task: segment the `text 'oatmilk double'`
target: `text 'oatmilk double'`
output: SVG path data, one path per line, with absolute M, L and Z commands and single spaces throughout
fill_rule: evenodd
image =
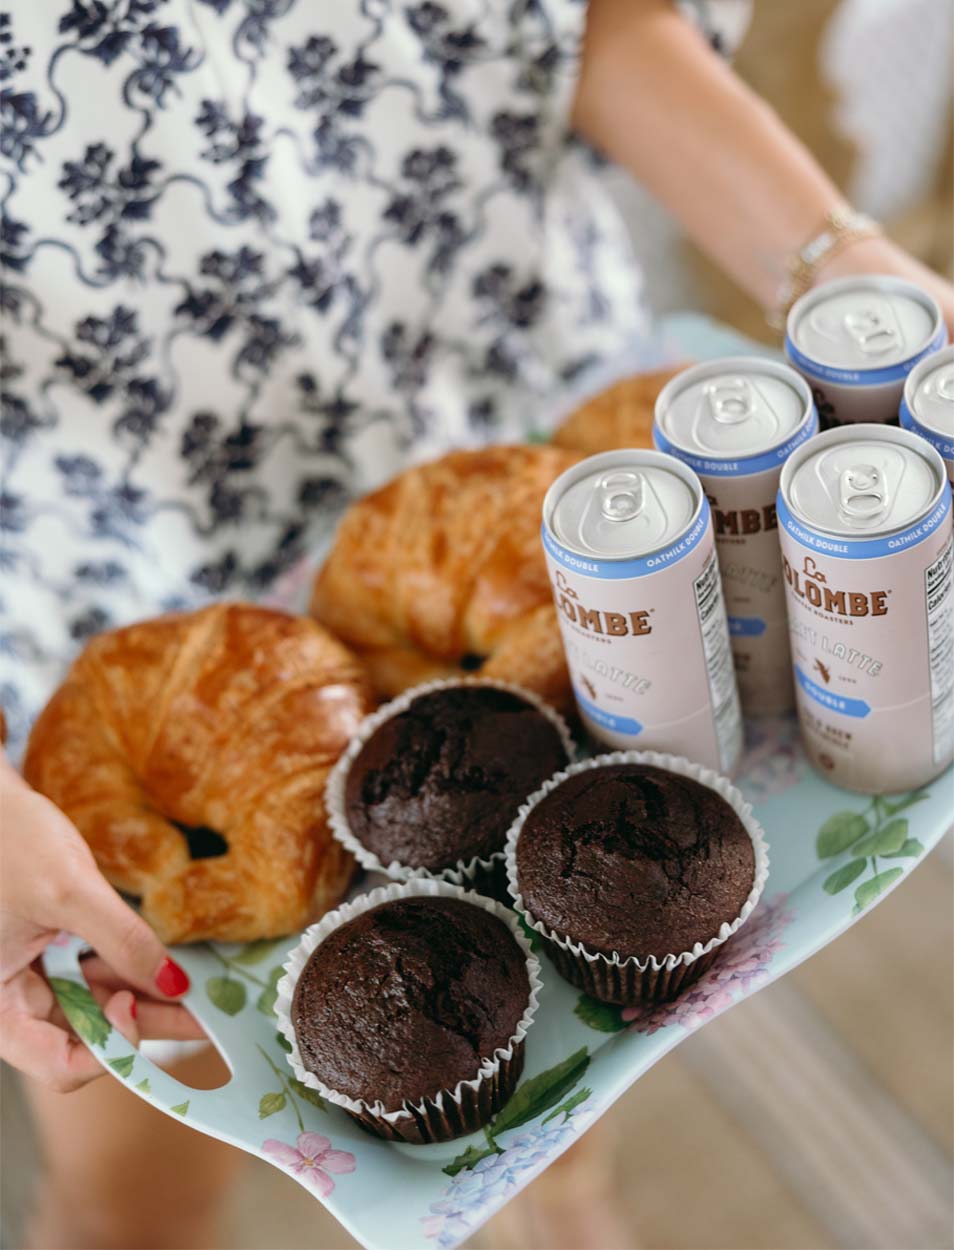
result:
M 573 687 L 583 722 L 596 738 L 615 747 L 655 749 L 679 754 L 727 774 L 735 769 L 741 750 L 741 719 L 708 502 L 693 471 L 669 455 L 635 449 L 595 455 L 566 471 L 551 487 L 544 502 L 543 541 Z
M 781 468 L 790 454 L 817 431 L 817 417 L 807 383 L 787 366 L 755 357 L 735 357 L 699 364 L 680 373 L 666 385 L 657 400 L 653 435 L 656 446 L 688 464 L 698 475 L 710 503 L 741 704 L 746 715 L 781 714 L 795 706 L 783 577 L 777 529 L 776 500 Z
M 835 783 L 868 793 L 898 792 L 922 786 L 938 774 L 954 757 L 954 594 L 952 590 L 952 499 L 939 453 L 905 429 L 861 424 L 817 436 L 793 454 L 782 471 L 778 507 L 799 717 L 803 738 L 812 762 Z
M 896 422 L 906 376 L 920 359 L 940 349 L 947 341 L 946 327 L 938 305 L 927 293 L 910 283 L 890 276 L 861 275 L 820 284 L 797 300 L 788 314 L 784 354 L 811 386 L 822 427 L 859 422 Z

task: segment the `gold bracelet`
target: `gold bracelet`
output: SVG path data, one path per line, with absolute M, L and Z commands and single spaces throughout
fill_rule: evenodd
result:
M 806 245 L 790 256 L 786 264 L 786 275 L 777 294 L 775 309 L 766 314 L 767 323 L 776 330 L 784 330 L 789 310 L 798 298 L 812 286 L 821 264 L 830 259 L 850 243 L 867 238 L 878 237 L 883 233 L 880 225 L 870 217 L 845 206 L 838 206 L 827 213 L 821 230 Z

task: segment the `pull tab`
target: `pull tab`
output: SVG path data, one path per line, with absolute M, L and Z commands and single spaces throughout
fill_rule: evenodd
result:
M 869 520 L 885 510 L 887 503 L 887 493 L 882 475 L 874 465 L 862 464 L 845 469 L 839 476 L 839 506 L 844 515 L 848 518 L 861 521 Z
M 643 476 L 637 472 L 621 471 L 607 474 L 599 481 L 598 490 L 601 514 L 609 521 L 628 521 L 642 511 L 645 499 L 645 485 Z
M 886 321 L 876 307 L 872 306 L 857 312 L 848 312 L 844 318 L 844 325 L 849 336 L 865 355 L 874 356 L 884 355 L 903 346 L 897 328 Z
M 749 382 L 742 376 L 726 376 L 717 378 L 705 385 L 705 393 L 715 420 L 723 424 L 734 424 L 746 420 L 753 414 L 755 407 L 753 390 Z
M 935 388 L 936 394 L 939 398 L 949 403 L 954 403 L 954 369 L 947 369 L 942 372 Z

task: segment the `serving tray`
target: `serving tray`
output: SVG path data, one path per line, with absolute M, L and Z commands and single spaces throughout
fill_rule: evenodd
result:
M 485 1132 L 443 1145 L 417 1147 L 380 1142 L 294 1080 L 271 1011 L 285 953 L 298 940 L 179 948 L 174 952 L 194 985 L 185 1002 L 204 1026 L 233 1072 L 229 1084 L 203 1092 L 182 1086 L 112 1030 L 87 988 L 79 960 L 83 943 L 64 934 L 44 955 L 46 973 L 72 1026 L 114 1077 L 152 1104 L 197 1129 L 264 1158 L 306 1186 L 368 1250 L 454 1248 L 530 1182 L 664 1054 L 717 1015 L 767 985 L 826 945 L 896 888 L 941 838 L 951 822 L 954 771 L 950 770 L 922 791 L 872 800 L 832 787 L 811 770 L 802 753 L 793 719 L 755 722 L 738 783 L 764 826 L 770 845 L 771 869 L 762 902 L 706 975 L 672 1004 L 639 1009 L 608 1007 L 578 994 L 542 956 L 544 987 L 537 1019 L 527 1038 L 525 1075 L 515 1095 Z
M 767 833 L 771 867 L 762 902 L 706 975 L 673 1003 L 641 1009 L 611 1008 L 588 999 L 562 980 L 541 951 L 544 987 L 536 1020 L 528 1036 L 524 1077 L 514 1096 L 484 1132 L 448 1144 L 415 1147 L 378 1141 L 293 1079 L 272 1011 L 285 953 L 299 940 L 178 948 L 175 955 L 193 981 L 185 1003 L 201 1022 L 233 1073 L 230 1082 L 216 1090 L 198 1092 L 175 1081 L 111 1028 L 88 990 L 79 959 L 84 944 L 64 934 L 44 954 L 45 971 L 73 1028 L 113 1076 L 155 1106 L 196 1129 L 260 1156 L 307 1187 L 367 1250 L 452 1250 L 551 1163 L 664 1054 L 723 1011 L 763 988 L 836 938 L 901 883 L 949 829 L 954 802 L 954 769 L 921 791 L 873 800 L 834 788 L 811 770 L 802 752 L 794 718 L 751 723 L 745 758 L 737 780 Z M 624 373 L 678 360 L 763 349 L 699 316 L 683 315 L 665 322 L 660 338 L 637 357 L 617 363 L 567 399 L 565 407 Z M 270 599 L 280 606 L 300 606 L 307 596 L 309 568 L 295 570 Z M 369 877 L 358 888 L 371 889 L 381 879 Z

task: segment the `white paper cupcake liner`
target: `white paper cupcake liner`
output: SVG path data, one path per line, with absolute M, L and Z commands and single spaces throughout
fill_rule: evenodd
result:
M 339 907 L 304 932 L 298 945 L 289 952 L 277 988 L 276 1013 L 279 1031 L 289 1045 L 288 1061 L 296 1078 L 327 1101 L 343 1109 L 374 1133 L 390 1139 L 418 1143 L 444 1141 L 480 1129 L 510 1099 L 523 1069 L 524 1041 L 535 1015 L 542 986 L 539 962 L 512 911 L 502 904 L 446 882 L 431 878 L 380 887 Z M 525 956 L 529 985 L 528 1003 L 508 1044 L 482 1060 L 475 1077 L 460 1081 L 453 1090 L 443 1089 L 417 1102 L 389 1112 L 381 1101 L 356 1100 L 326 1085 L 303 1065 L 292 1017 L 293 991 L 312 952 L 337 928 L 380 904 L 412 897 L 451 898 L 485 910 L 505 923 Z
M 514 905 L 529 927 L 541 935 L 547 945 L 547 952 L 561 976 L 600 1001 L 629 1005 L 672 998 L 713 964 L 722 945 L 744 924 L 758 903 L 768 875 L 769 861 L 763 830 L 753 816 L 752 807 L 730 781 L 713 770 L 677 756 L 649 751 L 616 751 L 574 764 L 550 778 L 523 806 L 508 833 L 505 856 L 508 884 Z M 755 860 L 754 883 L 738 916 L 731 922 L 724 922 L 716 935 L 704 944 L 697 942 L 691 950 L 641 960 L 635 956 L 622 958 L 617 951 L 610 958 L 549 928 L 533 917 L 518 888 L 516 854 L 519 838 L 529 812 L 548 794 L 568 778 L 580 772 L 604 766 L 629 763 L 655 766 L 693 779 L 718 793 L 737 813 L 752 841 Z
M 386 865 L 351 832 L 345 809 L 345 796 L 348 772 L 367 741 L 382 724 L 407 710 L 416 699 L 431 692 L 461 687 L 491 687 L 514 694 L 538 710 L 557 730 L 570 761 L 576 756 L 573 740 L 564 718 L 536 694 L 518 685 L 501 680 L 465 677 L 431 681 L 408 689 L 367 717 L 329 775 L 326 785 L 325 798 L 329 824 L 334 836 L 367 872 L 379 872 L 396 881 L 423 879 L 443 880 L 451 884 L 506 896 L 503 849 L 485 858 L 476 856 L 467 861 L 459 860 L 453 865 L 439 871 L 405 865 L 393 860 Z

